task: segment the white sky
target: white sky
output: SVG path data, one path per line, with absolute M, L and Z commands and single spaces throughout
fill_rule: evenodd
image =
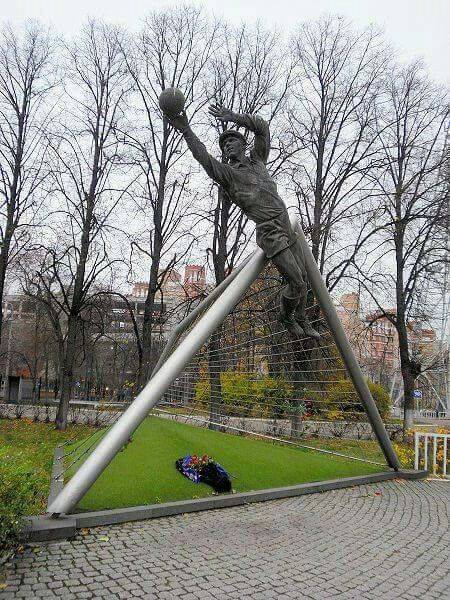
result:
M 270 0 L 206 0 L 202 2 L 193 0 L 193 4 L 200 4 L 217 15 L 222 15 L 233 22 L 262 20 L 267 26 L 272 24 L 288 31 L 294 23 L 316 18 L 324 13 L 340 14 L 349 17 L 359 26 L 375 23 L 384 27 L 387 37 L 402 53 L 402 57 L 407 60 L 422 57 L 428 65 L 432 76 L 436 81 L 450 83 L 450 74 L 447 64 L 450 53 L 449 19 L 450 15 L 450 0 Z M 0 20 L 18 24 L 27 18 L 36 18 L 53 25 L 56 31 L 68 35 L 74 34 L 88 16 L 102 18 L 107 21 L 126 26 L 130 29 L 138 27 L 140 19 L 154 8 L 173 5 L 174 1 L 156 0 L 0 0 Z

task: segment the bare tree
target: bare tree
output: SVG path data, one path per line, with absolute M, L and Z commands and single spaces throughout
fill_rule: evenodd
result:
M 344 275 L 353 258 L 375 232 L 372 222 L 366 216 L 371 195 L 367 175 L 378 162 L 377 130 L 374 126 L 381 82 L 389 63 L 385 42 L 380 32 L 373 28 L 358 32 L 342 17 L 324 17 L 315 22 L 309 22 L 301 26 L 293 39 L 293 51 L 297 60 L 298 74 L 289 116 L 293 134 L 293 142 L 301 149 L 292 164 L 292 189 L 295 194 L 304 229 L 310 234 L 312 251 L 329 289 L 333 289 Z
M 439 267 L 448 257 L 446 253 L 448 226 L 448 197 L 443 191 L 443 130 L 449 115 L 445 95 L 428 80 L 419 62 L 405 67 L 397 67 L 387 80 L 383 103 L 378 107 L 375 125 L 383 161 L 371 174 L 372 187 L 376 190 L 378 206 L 375 217 L 379 233 L 365 262 L 358 264 L 360 281 L 378 307 L 378 315 L 389 320 L 397 330 L 404 392 L 404 430 L 409 429 L 413 422 L 413 392 L 416 379 L 422 367 L 415 357 L 408 333 L 409 322 L 431 318 L 424 303 L 424 288 L 429 290 L 437 283 Z M 394 312 L 387 310 L 385 305 L 393 299 L 395 306 Z
M 49 33 L 36 23 L 29 22 L 19 34 L 9 26 L 4 26 L 0 33 L 0 297 L 2 301 L 8 265 L 21 250 L 28 240 L 30 234 L 29 230 L 39 211 L 40 193 L 45 176 L 45 144 L 42 137 L 48 120 L 49 110 L 43 104 L 52 86 L 54 65 L 52 60 L 54 44 Z M 0 340 L 1 336 L 3 316 L 0 311 Z
M 115 28 L 91 20 L 83 29 L 80 37 L 66 47 L 66 106 L 57 130 L 49 138 L 51 167 L 50 190 L 58 206 L 52 213 L 45 242 L 47 247 L 45 266 L 37 275 L 43 290 L 64 313 L 66 320 L 60 379 L 60 402 L 56 422 L 57 428 L 64 429 L 66 425 L 75 358 L 83 326 L 82 312 L 88 306 L 91 287 L 109 275 L 116 260 L 112 258 L 113 232 L 115 213 L 128 188 L 126 182 L 117 183 L 116 174 L 120 165 L 120 145 L 115 131 L 121 126 L 125 97 L 130 87 L 121 50 L 121 32 Z M 121 170 L 122 180 L 127 174 Z
M 206 100 L 202 95 L 202 75 L 215 46 L 216 25 L 209 23 L 198 8 L 184 6 L 180 8 L 154 12 L 146 20 L 143 28 L 134 44 L 124 48 L 124 55 L 134 83 L 134 109 L 130 112 L 136 127 L 128 129 L 125 139 L 131 155 L 129 159 L 138 172 L 138 183 L 135 188 L 135 220 L 144 225 L 134 236 L 132 244 L 132 263 L 135 256 L 145 257 L 149 262 L 148 290 L 142 327 L 142 351 L 139 368 L 139 386 L 144 385 L 150 373 L 152 365 L 152 341 L 155 299 L 168 272 L 187 256 L 197 236 L 195 211 L 193 207 L 195 194 L 190 187 L 193 165 L 184 161 L 185 150 L 181 145 L 181 140 L 164 118 L 158 104 L 158 97 L 163 90 L 169 87 L 179 87 L 187 99 L 186 107 L 193 119 Z
M 245 25 L 235 28 L 225 23 L 220 29 L 221 49 L 215 55 L 211 65 L 211 79 L 207 88 L 207 96 L 216 103 L 224 106 L 237 113 L 261 114 L 273 126 L 272 141 L 273 150 L 268 166 L 273 177 L 280 172 L 290 150 L 282 142 L 283 131 L 281 117 L 287 101 L 293 77 L 293 66 L 289 58 L 286 62 L 285 49 L 277 31 L 269 31 L 258 25 L 254 27 Z M 232 203 L 223 189 L 219 187 L 214 195 L 210 217 L 213 238 L 210 250 L 215 275 L 216 285 L 220 283 L 233 268 L 248 243 L 249 237 L 246 233 L 247 219 L 240 209 Z M 215 122 L 218 134 L 227 128 L 228 124 Z M 221 161 L 226 159 L 221 154 Z

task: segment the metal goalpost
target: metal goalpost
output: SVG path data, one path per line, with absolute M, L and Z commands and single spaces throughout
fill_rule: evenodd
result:
M 233 309 L 267 264 L 267 259 L 259 247 L 254 253 L 231 273 L 223 283 L 219 286 L 175 328 L 157 365 L 150 380 L 128 408 L 111 428 L 48 507 L 48 512 L 54 517 L 69 513 L 86 493 L 146 417 L 151 409 L 157 404 L 175 379 Z M 389 466 L 395 470 L 401 469 L 399 461 L 357 360 L 354 354 L 303 232 L 296 218 L 290 218 L 297 233 L 303 252 L 309 282 L 333 336 L 334 340 Z M 180 332 L 185 331 L 205 309 L 207 309 L 184 339 L 174 348 Z

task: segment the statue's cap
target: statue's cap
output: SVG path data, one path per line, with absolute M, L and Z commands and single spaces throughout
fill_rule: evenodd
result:
M 223 150 L 223 145 L 226 139 L 230 137 L 233 137 L 238 139 L 246 146 L 247 142 L 246 139 L 243 134 L 236 130 L 232 129 L 227 129 L 220 135 L 219 140 L 219 145 L 222 150 Z

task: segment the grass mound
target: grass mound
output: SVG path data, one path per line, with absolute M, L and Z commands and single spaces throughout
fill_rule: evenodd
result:
M 234 491 L 241 492 L 360 475 L 381 471 L 383 467 L 307 450 L 279 445 L 264 441 L 217 432 L 156 417 L 148 417 L 136 431 L 130 444 L 116 456 L 76 508 L 84 511 L 116 508 L 204 497 L 212 495 L 212 488 L 204 484 L 194 484 L 176 471 L 174 464 L 176 459 L 187 454 L 209 454 L 233 476 L 232 480 Z M 66 464 L 73 462 L 76 453 L 66 458 Z M 70 477 L 79 466 L 80 461 L 69 472 Z M 86 446 L 81 446 L 79 453 L 83 451 Z

